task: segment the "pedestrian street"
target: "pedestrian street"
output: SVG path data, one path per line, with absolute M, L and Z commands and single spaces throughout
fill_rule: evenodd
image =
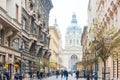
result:
M 62 79 L 60 75 L 58 78 L 59 79 L 56 79 L 56 76 L 51 76 L 53 77 L 50 77 L 46 79 L 43 80 L 67 80 L 66 79 L 64 76 Z M 69 75 L 68 80 L 76 80 L 75 76 L 73 76 Z M 81 78 L 77 79 L 80 80 L 85 80 L 87 79 Z
M 50 76 L 52 77 L 48 77 L 41 80 L 67 80 L 66 79 L 64 76 L 62 79 L 60 75 L 58 78 L 59 79 L 56 79 L 56 76 Z M 72 75 L 69 75 L 68 80 L 77 80 L 76 77 L 75 79 L 75 75 L 71 76 Z M 85 78 L 79 78 L 78 80 L 86 80 Z M 27 80 L 39 80 L 37 79 L 24 79 Z

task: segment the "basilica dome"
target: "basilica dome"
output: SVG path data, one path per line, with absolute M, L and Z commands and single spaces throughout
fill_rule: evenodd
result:
M 73 33 L 77 33 L 81 34 L 82 33 L 82 29 L 78 26 L 77 22 L 76 15 L 77 14 L 73 13 L 71 22 L 70 26 L 68 26 L 67 30 L 67 34 Z

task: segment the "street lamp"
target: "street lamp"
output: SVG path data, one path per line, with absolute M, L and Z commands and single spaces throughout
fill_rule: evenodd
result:
M 96 39 L 96 37 L 92 43 L 94 44 L 95 50 L 95 75 L 94 80 L 98 80 L 98 56 L 96 54 L 98 41 Z
M 23 54 L 22 56 L 23 48 L 23 44 L 21 44 L 21 46 L 19 50 L 20 50 L 20 80 L 22 80 L 22 58 Z

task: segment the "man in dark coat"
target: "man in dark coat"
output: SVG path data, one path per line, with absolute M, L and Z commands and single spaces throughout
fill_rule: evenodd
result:
M 56 79 L 57 79 L 59 75 L 59 71 L 57 69 L 56 71 Z
M 89 74 L 87 74 L 87 80 L 89 80 Z
M 66 69 L 64 73 L 65 74 L 66 80 L 68 80 L 68 71 Z
M 79 76 L 79 71 L 77 69 L 76 74 L 76 79 L 78 80 Z

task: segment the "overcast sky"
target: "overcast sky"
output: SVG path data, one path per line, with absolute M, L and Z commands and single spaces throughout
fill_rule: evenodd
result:
M 57 19 L 58 26 L 62 35 L 63 45 L 64 43 L 64 37 L 66 30 L 66 28 L 70 25 L 72 17 L 73 12 L 75 12 L 76 16 L 77 16 L 78 24 L 79 26 L 83 28 L 83 26 L 87 25 L 87 15 L 88 1 L 90 0 L 52 0 L 53 6 L 54 6 L 51 10 L 50 14 L 49 23 L 50 26 L 53 26 L 55 18 Z

